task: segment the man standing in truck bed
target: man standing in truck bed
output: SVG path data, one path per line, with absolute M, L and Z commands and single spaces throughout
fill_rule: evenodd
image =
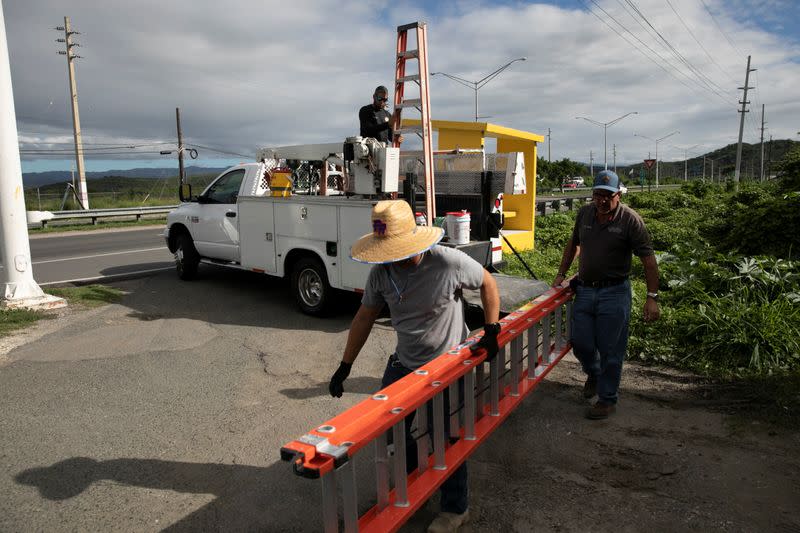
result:
M 361 306 L 352 322 L 341 363 L 330 381 L 329 390 L 332 396 L 341 397 L 344 391 L 344 382 L 382 309 L 388 307 L 398 341 L 395 351 L 388 360 L 381 385 L 387 387 L 466 339 L 468 332 L 465 322 L 462 301 L 462 289 L 479 289 L 484 311 L 485 324 L 483 338 L 473 348 L 486 350 L 488 360 L 494 357 L 498 350 L 497 335 L 500 331 L 499 316 L 499 295 L 495 279 L 480 264 L 460 250 L 436 245 L 442 237 L 442 228 L 415 225 L 414 215 L 406 201 L 379 201 L 372 210 L 373 233 L 362 237 L 352 246 L 351 257 L 357 261 L 373 264 L 364 292 Z M 468 500 L 467 467 L 465 461 L 441 486 L 441 512 L 429 527 L 428 533 L 454 532 L 469 519 Z M 410 469 L 416 468 L 416 444 L 409 431 L 414 416 L 413 412 L 406 420 L 406 456 Z M 429 425 L 434 416 L 428 415 Z M 443 405 L 450 405 L 446 398 Z
M 371 137 L 388 145 L 394 140 L 392 126 L 392 115 L 386 110 L 388 99 L 388 89 L 383 86 L 378 86 L 374 91 L 372 104 L 365 105 L 359 111 L 360 133 L 360 137 Z M 398 136 L 401 142 L 403 137 Z

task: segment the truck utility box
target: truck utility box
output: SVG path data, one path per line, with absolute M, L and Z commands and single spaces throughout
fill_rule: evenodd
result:
M 349 258 L 350 247 L 360 237 L 372 231 L 370 213 L 375 201 L 342 197 L 296 196 L 281 198 L 248 196 L 239 198 L 239 216 L 242 221 L 247 221 L 240 230 L 241 267 L 247 269 L 282 276 L 288 273 L 286 260 L 291 253 L 305 250 L 319 257 L 326 270 L 329 285 L 347 290 L 362 289 L 371 265 L 356 262 Z

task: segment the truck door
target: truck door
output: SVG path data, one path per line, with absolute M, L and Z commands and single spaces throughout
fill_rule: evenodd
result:
M 201 195 L 200 202 L 198 206 L 200 214 L 197 222 L 193 226 L 195 246 L 200 254 L 205 257 L 230 261 L 239 261 L 238 249 L 239 240 L 237 200 L 246 172 L 245 168 L 237 168 L 222 175 Z

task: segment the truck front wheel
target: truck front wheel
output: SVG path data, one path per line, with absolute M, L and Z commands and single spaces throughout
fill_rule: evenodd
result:
M 332 298 L 332 289 L 328 281 L 327 273 L 323 264 L 316 258 L 303 258 L 296 263 L 292 271 L 292 287 L 297 303 L 304 313 L 315 316 L 323 315 L 327 309 Z
M 183 280 L 191 280 L 195 278 L 197 273 L 200 257 L 193 243 L 191 236 L 186 233 L 181 233 L 176 240 L 176 249 L 174 253 L 176 268 L 179 278 Z

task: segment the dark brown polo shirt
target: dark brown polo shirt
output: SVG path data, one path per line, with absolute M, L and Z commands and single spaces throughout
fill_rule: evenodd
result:
M 654 253 L 649 234 L 641 217 L 632 209 L 620 202 L 609 222 L 602 224 L 596 220 L 596 204 L 590 203 L 579 210 L 572 236 L 572 243 L 580 247 L 578 278 L 588 282 L 624 278 L 630 275 L 632 253 L 639 257 L 649 256 Z

